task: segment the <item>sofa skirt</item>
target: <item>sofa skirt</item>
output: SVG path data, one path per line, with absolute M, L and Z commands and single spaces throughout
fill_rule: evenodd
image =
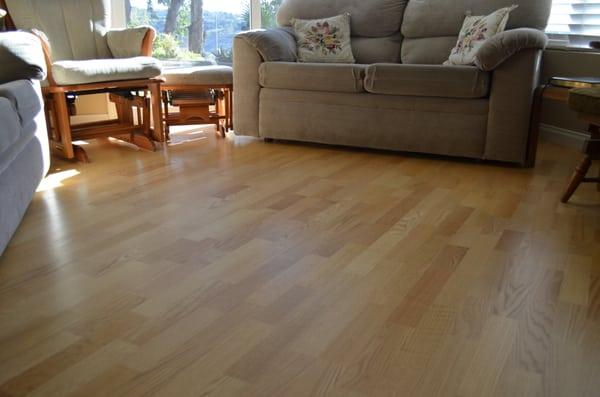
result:
M 382 95 L 320 92 L 263 88 L 260 93 L 259 129 L 261 137 L 266 138 L 400 151 L 436 154 L 481 159 L 484 155 L 489 107 L 488 99 L 460 99 Z

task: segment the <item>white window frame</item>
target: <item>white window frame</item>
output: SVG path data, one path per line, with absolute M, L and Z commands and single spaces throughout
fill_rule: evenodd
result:
M 250 0 L 250 6 L 251 18 L 250 25 L 251 29 L 260 29 L 262 25 L 260 0 Z

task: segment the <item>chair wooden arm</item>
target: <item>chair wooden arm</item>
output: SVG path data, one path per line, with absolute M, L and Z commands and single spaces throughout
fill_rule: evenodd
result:
M 142 42 L 141 55 L 144 56 L 150 57 L 152 56 L 153 48 L 153 44 L 156 34 L 154 30 L 149 28 Z

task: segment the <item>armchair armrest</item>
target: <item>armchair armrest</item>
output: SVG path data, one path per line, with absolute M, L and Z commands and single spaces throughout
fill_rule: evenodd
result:
M 293 62 L 297 61 L 297 47 L 296 40 L 291 29 L 280 28 L 265 30 L 254 30 L 241 33 L 236 36 L 237 39 L 243 40 L 256 50 L 265 62 Z
M 19 31 L 15 32 L 0 33 L 0 65 L 0 83 L 22 79 L 33 79 L 42 80 L 46 78 L 47 68 L 43 50 L 40 40 L 34 35 L 26 32 Z
M 485 71 L 491 71 L 495 69 L 518 52 L 529 49 L 536 49 L 541 50 L 545 49 L 548 42 L 548 38 L 542 31 L 528 28 L 520 28 L 503 32 L 496 35 L 484 43 L 476 55 L 475 64 L 481 69 Z
M 152 27 L 148 26 L 140 26 L 140 27 L 121 29 L 111 29 L 106 34 L 106 38 L 108 46 L 114 58 L 125 58 L 143 56 L 152 56 L 152 46 L 156 33 Z

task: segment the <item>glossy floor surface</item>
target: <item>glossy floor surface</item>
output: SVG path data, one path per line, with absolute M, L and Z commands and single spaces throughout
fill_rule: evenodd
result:
M 218 139 L 211 129 L 188 128 L 178 132 L 169 148 L 157 153 L 140 152 L 105 140 L 85 146 L 93 162 L 86 165 L 57 161 L 0 263 L 0 396 L 205 396 L 381 396 L 598 396 L 600 388 L 600 195 L 592 185 L 580 189 L 570 205 L 559 204 L 559 195 L 580 154 L 547 143 L 541 147 L 539 165 L 533 170 L 418 156 L 277 143 L 241 138 Z

